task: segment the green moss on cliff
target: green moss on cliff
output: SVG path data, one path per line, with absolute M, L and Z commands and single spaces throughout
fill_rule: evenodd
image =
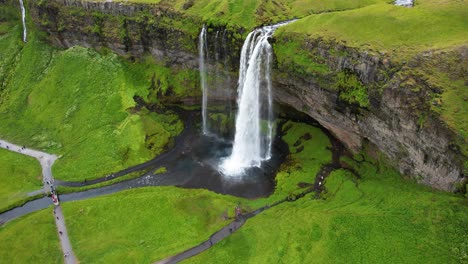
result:
M 343 70 L 342 72 L 338 73 L 335 80 L 335 87 L 339 92 L 339 98 L 344 101 L 351 104 L 355 104 L 361 107 L 369 107 L 369 101 L 367 89 L 360 81 L 356 75 Z
M 330 73 L 330 69 L 325 62 L 325 59 L 309 52 L 304 48 L 300 40 L 292 37 L 287 37 L 279 39 L 277 46 L 274 42 L 275 54 L 280 68 L 289 70 L 304 77 L 309 76 L 313 78 Z

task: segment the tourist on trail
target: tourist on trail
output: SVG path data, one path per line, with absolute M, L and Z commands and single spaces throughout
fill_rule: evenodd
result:
M 236 219 L 240 217 L 241 215 L 241 209 L 239 205 L 237 205 L 235 209 L 235 213 Z

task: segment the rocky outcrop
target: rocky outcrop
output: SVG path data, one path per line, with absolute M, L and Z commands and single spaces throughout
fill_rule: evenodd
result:
M 422 74 L 428 61 L 441 60 L 445 58 L 457 58 L 457 64 L 467 65 L 467 47 L 446 53 L 420 54 L 407 62 L 397 61 L 385 54 L 352 48 L 342 43 L 300 36 L 294 38 L 280 38 L 275 40 L 274 47 L 278 54 L 278 62 L 275 68 L 274 81 L 276 101 L 290 106 L 309 115 L 330 131 L 351 150 L 355 152 L 361 150 L 365 142 L 370 142 L 377 146 L 402 173 L 412 176 L 420 182 L 444 190 L 455 191 L 466 179 L 463 171 L 466 158 L 461 149 L 466 142 L 434 110 L 434 95 L 440 94 L 440 88 Z M 197 40 L 203 21 L 195 17 L 187 17 L 163 5 L 67 0 L 33 0 L 28 2 L 31 17 L 38 26 L 48 33 L 50 42 L 62 47 L 77 45 L 99 49 L 107 48 L 129 59 L 137 59 L 151 54 L 155 60 L 169 67 L 198 68 L 198 58 Z M 224 27 L 209 26 L 208 42 L 213 69 L 225 71 L 224 76 L 230 76 L 232 87 L 236 83 L 232 74 L 238 67 L 243 30 L 228 30 Z M 282 47 L 293 41 L 300 43 L 301 51 L 296 54 L 286 54 L 280 59 Z M 295 60 L 295 56 L 307 57 L 310 61 L 305 64 Z M 222 47 L 215 45 L 221 33 L 224 39 Z M 459 80 L 466 71 L 462 69 L 460 75 L 451 77 Z M 216 66 L 221 61 L 223 67 Z

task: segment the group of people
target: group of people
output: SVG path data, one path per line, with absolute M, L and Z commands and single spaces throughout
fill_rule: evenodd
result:
M 18 149 L 18 152 L 22 152 L 21 151 L 26 149 L 27 148 L 23 145 L 22 147 Z M 5 144 L 6 149 L 8 149 L 9 151 L 10 147 L 8 144 L 7 144 Z M 2 145 L 1 141 L 0 143 L 0 147 Z
M 53 182 L 46 181 L 46 183 L 50 186 L 51 192 L 51 198 L 54 205 L 59 205 L 59 201 L 58 194 L 57 195 L 56 190 L 53 184 L 51 183 Z

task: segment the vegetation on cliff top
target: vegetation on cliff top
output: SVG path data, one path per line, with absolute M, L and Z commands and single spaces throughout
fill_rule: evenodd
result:
M 429 49 L 441 49 L 466 43 L 468 36 L 466 29 L 468 25 L 468 10 L 465 3 L 454 0 L 445 1 L 431 0 L 421 0 L 412 8 L 406 8 L 383 2 L 352 10 L 311 15 L 277 30 L 278 35 L 294 33 L 300 33 L 311 38 L 318 38 L 333 39 L 352 47 L 359 47 L 393 55 L 413 55 Z
M 296 18 L 303 17 L 310 14 L 358 8 L 377 3 L 384 3 L 384 0 L 355 0 L 345 1 L 341 0 L 319 1 L 287 0 L 275 0 L 271 1 L 253 0 L 232 1 L 228 0 L 132 0 L 128 1 L 118 0 L 114 2 L 133 3 L 143 3 L 154 4 L 172 9 L 186 15 L 200 18 L 206 22 L 219 25 L 226 24 L 229 26 L 242 27 L 249 30 L 257 26 L 264 24 L 269 24 Z M 99 0 L 96 2 L 104 2 L 104 0 Z

